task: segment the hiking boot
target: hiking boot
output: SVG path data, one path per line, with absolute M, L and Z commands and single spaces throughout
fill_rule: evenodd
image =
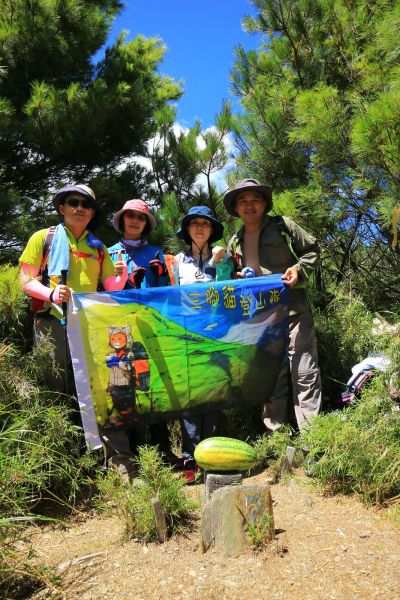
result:
M 162 456 L 163 464 L 166 466 L 170 466 L 175 471 L 182 471 L 184 463 L 183 457 L 179 457 L 175 455 L 172 451 L 162 451 Z
M 193 483 L 197 480 L 200 469 L 193 459 L 186 459 L 183 464 L 182 473 L 183 477 L 188 485 Z

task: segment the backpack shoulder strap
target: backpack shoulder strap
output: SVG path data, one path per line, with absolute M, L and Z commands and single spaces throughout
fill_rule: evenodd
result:
M 288 246 L 291 253 L 299 263 L 299 257 L 289 230 L 285 221 L 284 217 L 280 215 L 276 216 L 270 217 L 270 219 L 275 225 L 280 234 L 285 240 Z
M 56 226 L 50 226 L 52 227 L 48 228 L 46 234 L 43 246 L 42 259 L 40 270 L 41 274 L 46 268 L 46 265 L 48 257 L 50 252 L 55 231 Z
M 164 254 L 164 258 L 166 266 L 171 283 L 171 285 L 176 285 L 175 277 L 174 272 L 174 263 L 175 259 L 174 255 L 170 254 Z
M 102 246 L 98 248 L 98 257 L 100 270 L 99 273 L 99 280 L 102 277 L 103 265 L 105 257 L 104 247 L 102 244 Z

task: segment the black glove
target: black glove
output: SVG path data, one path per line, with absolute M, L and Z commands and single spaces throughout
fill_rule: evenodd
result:
M 150 261 L 149 262 L 149 267 L 151 272 L 156 276 L 161 276 L 166 275 L 167 271 L 165 263 L 164 263 L 158 258 L 157 258 Z
M 128 281 L 132 284 L 134 288 L 139 289 L 141 288 L 141 285 L 145 276 L 146 270 L 144 267 L 138 267 L 132 271 L 128 276 Z

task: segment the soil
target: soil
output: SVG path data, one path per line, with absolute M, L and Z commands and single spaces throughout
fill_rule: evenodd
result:
M 162 600 L 178 600 L 186 598 L 193 600 L 236 600 L 278 598 L 301 600 L 357 600 L 370 599 L 400 600 L 400 528 L 386 518 L 385 511 L 366 507 L 354 498 L 324 496 L 312 487 L 312 481 L 299 474 L 285 484 L 271 485 L 274 504 L 275 539 L 260 551 L 250 550 L 239 557 L 229 558 L 213 549 L 202 555 L 199 539 L 200 513 L 194 530 L 187 536 L 175 537 L 162 544 L 152 543 L 147 545 L 134 541 L 122 542 L 123 526 L 117 515 L 111 519 L 93 512 L 66 526 L 46 526 L 33 531 L 32 542 L 39 561 L 56 568 L 61 576 L 66 600 L 121 600 L 125 599 Z M 203 484 L 186 489 L 201 501 L 204 493 Z M 267 472 L 247 479 L 245 483 L 265 483 Z M 30 597 L 36 600 L 51 597 L 50 593 L 41 591 Z

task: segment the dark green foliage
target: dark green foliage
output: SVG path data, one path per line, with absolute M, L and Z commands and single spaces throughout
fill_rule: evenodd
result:
M 124 479 L 117 471 L 110 470 L 105 476 L 97 478 L 99 493 L 98 501 L 101 507 L 122 517 L 125 525 L 125 534 L 128 538 L 137 537 L 146 541 L 158 539 L 153 510 L 150 502 L 152 498 L 157 497 L 165 511 L 169 533 L 171 534 L 180 532 L 189 522 L 190 513 L 197 505 L 184 493 L 185 480 L 173 472 L 171 467 L 163 466 L 161 456 L 155 447 L 144 446 L 139 448 L 138 465 L 138 480 L 134 480 L 132 484 Z
M 261 434 L 266 430 L 261 420 L 261 406 L 247 406 L 224 410 L 221 415 L 220 422 L 219 435 L 229 437 L 236 438 L 251 443 Z
M 116 0 L 99 0 L 93 3 L 74 0 L 68 2 L 15 0 L 3 3 L 0 15 L 0 204 L 0 259 L 14 260 L 27 238 L 35 229 L 50 224 L 49 215 L 52 211 L 48 193 L 70 181 L 79 181 L 93 185 L 106 218 L 129 197 L 137 196 L 148 190 L 148 177 L 142 181 L 143 169 L 132 162 L 132 155 L 144 153 L 147 140 L 156 132 L 155 113 L 181 94 L 180 85 L 156 72 L 166 50 L 161 40 L 138 37 L 132 41 L 125 42 L 126 33 L 122 33 L 112 47 L 105 47 L 104 57 L 96 65 L 93 58 L 104 46 L 114 18 L 121 11 L 123 4 Z M 120 167 L 124 161 L 129 165 L 122 174 Z M 100 186 L 98 179 L 107 182 Z M 109 196 L 110 186 L 114 193 Z
M 238 171 L 234 177 L 254 176 L 273 185 L 275 210 L 292 216 L 321 240 L 327 282 L 333 292 L 343 282 L 373 310 L 390 309 L 399 298 L 400 263 L 398 259 L 399 248 L 392 249 L 392 211 L 398 204 L 400 179 L 399 60 L 398 44 L 395 40 L 400 16 L 400 3 L 387 0 L 345 2 L 341 0 L 252 0 L 259 12 L 257 17 L 244 19 L 245 28 L 262 34 L 261 50 L 246 52 L 238 47 L 236 64 L 232 76 L 233 86 L 242 103 L 244 111 L 236 120 L 235 131 L 240 154 L 237 160 Z

